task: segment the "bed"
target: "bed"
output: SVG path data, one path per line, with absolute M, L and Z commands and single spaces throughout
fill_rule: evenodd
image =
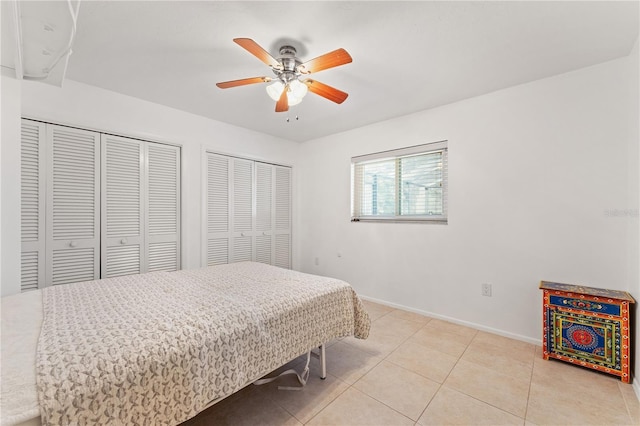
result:
M 352 335 L 363 339 L 368 336 L 370 320 L 359 298 L 350 286 L 342 281 L 251 262 L 244 262 L 207 268 L 172 272 L 155 272 L 59 286 L 2 298 L 2 399 L 0 409 L 2 425 L 27 424 L 121 424 L 175 425 L 182 422 L 295 358 L 336 338 Z

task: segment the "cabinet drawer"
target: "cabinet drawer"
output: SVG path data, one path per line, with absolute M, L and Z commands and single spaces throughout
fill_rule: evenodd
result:
M 608 315 L 619 316 L 621 315 L 620 305 L 618 304 L 603 303 L 598 301 L 592 301 L 583 299 L 567 297 L 566 296 L 550 295 L 549 301 L 551 305 L 599 313 Z

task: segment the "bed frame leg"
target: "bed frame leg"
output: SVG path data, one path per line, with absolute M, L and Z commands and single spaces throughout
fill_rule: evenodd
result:
M 325 344 L 322 344 L 319 348 L 320 352 L 319 359 L 320 357 L 321 370 L 321 374 L 320 378 L 323 380 L 326 379 L 326 357 Z

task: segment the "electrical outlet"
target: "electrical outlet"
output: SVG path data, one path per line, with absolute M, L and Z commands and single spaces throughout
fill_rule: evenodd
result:
M 481 287 L 481 292 L 482 296 L 486 296 L 491 297 L 492 295 L 492 288 L 491 284 L 487 283 L 483 283 Z
M 316 256 L 314 262 L 315 266 L 319 266 L 319 258 L 317 257 Z

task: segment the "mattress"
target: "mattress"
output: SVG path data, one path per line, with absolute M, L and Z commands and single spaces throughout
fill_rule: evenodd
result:
M 38 290 L 1 298 L 1 319 L 0 372 L 1 381 L 0 420 L 1 425 L 12 425 L 40 417 L 40 413 L 36 388 L 36 348 L 42 322 L 42 292 Z
M 335 338 L 350 335 L 366 339 L 369 329 L 369 318 L 353 289 L 345 282 L 251 262 L 168 273 L 160 272 L 51 287 L 2 299 L 2 426 L 40 417 L 44 424 L 100 423 L 178 424 L 303 353 Z

